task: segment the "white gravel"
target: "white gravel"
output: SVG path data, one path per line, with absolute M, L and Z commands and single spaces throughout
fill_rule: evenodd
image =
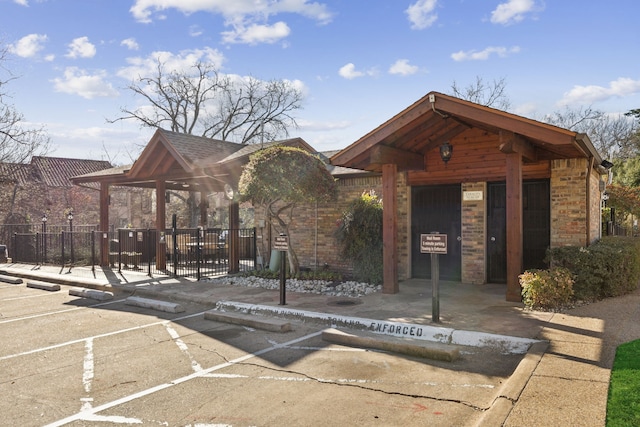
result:
M 351 281 L 343 282 L 334 282 L 318 280 L 309 280 L 287 279 L 286 284 L 287 291 L 321 294 L 330 296 L 353 297 L 359 297 L 381 291 L 382 286 L 371 284 Z M 268 279 L 251 276 L 247 277 L 233 276 L 224 276 L 226 277 L 209 279 L 208 281 L 215 284 L 219 284 L 260 288 L 275 290 L 279 289 L 280 283 L 279 279 Z

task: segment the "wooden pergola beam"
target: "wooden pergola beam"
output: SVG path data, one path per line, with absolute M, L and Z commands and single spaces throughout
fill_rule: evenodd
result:
M 378 145 L 372 149 L 370 163 L 385 164 L 389 164 L 393 163 L 396 164 L 399 170 L 424 170 L 424 156 L 421 154 L 398 149 L 391 147 L 382 145 Z
M 500 151 L 506 154 L 516 153 L 520 153 L 525 160 L 529 161 L 537 161 L 537 153 L 535 147 L 524 139 L 522 136 L 506 131 L 499 131 L 499 147 Z

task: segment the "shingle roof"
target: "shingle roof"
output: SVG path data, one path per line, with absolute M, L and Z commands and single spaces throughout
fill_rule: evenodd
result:
M 12 182 L 21 185 L 36 182 L 38 178 L 32 165 L 30 164 L 4 163 L 0 163 L 0 182 Z
M 242 149 L 246 145 L 204 137 L 180 133 L 159 129 L 165 136 L 177 153 L 187 161 L 195 166 L 201 166 L 216 162 Z
M 111 164 L 106 161 L 101 161 L 81 159 L 75 159 L 51 157 L 35 156 L 31 160 L 31 165 L 44 184 L 50 187 L 72 187 L 73 185 L 70 180 L 71 177 L 100 171 L 106 169 L 111 168 Z

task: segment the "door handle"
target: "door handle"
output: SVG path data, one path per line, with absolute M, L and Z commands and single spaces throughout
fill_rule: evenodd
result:
M 490 237 L 491 242 L 495 242 L 496 240 L 496 238 L 492 236 L 491 239 Z
M 461 236 L 457 236 L 457 241 L 461 242 L 460 241 L 462 240 Z

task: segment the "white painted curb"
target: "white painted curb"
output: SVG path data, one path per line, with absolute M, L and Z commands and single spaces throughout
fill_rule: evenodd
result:
M 478 332 L 458 330 L 450 328 L 369 319 L 322 313 L 287 308 L 228 301 L 219 301 L 216 306 L 217 310 L 239 311 L 245 313 L 267 315 L 303 321 L 315 321 L 334 327 L 344 327 L 359 330 L 365 330 L 378 334 L 404 338 L 409 338 L 451 344 L 480 347 L 488 347 L 500 349 L 504 353 L 525 354 L 531 345 L 540 341 L 531 339 Z

